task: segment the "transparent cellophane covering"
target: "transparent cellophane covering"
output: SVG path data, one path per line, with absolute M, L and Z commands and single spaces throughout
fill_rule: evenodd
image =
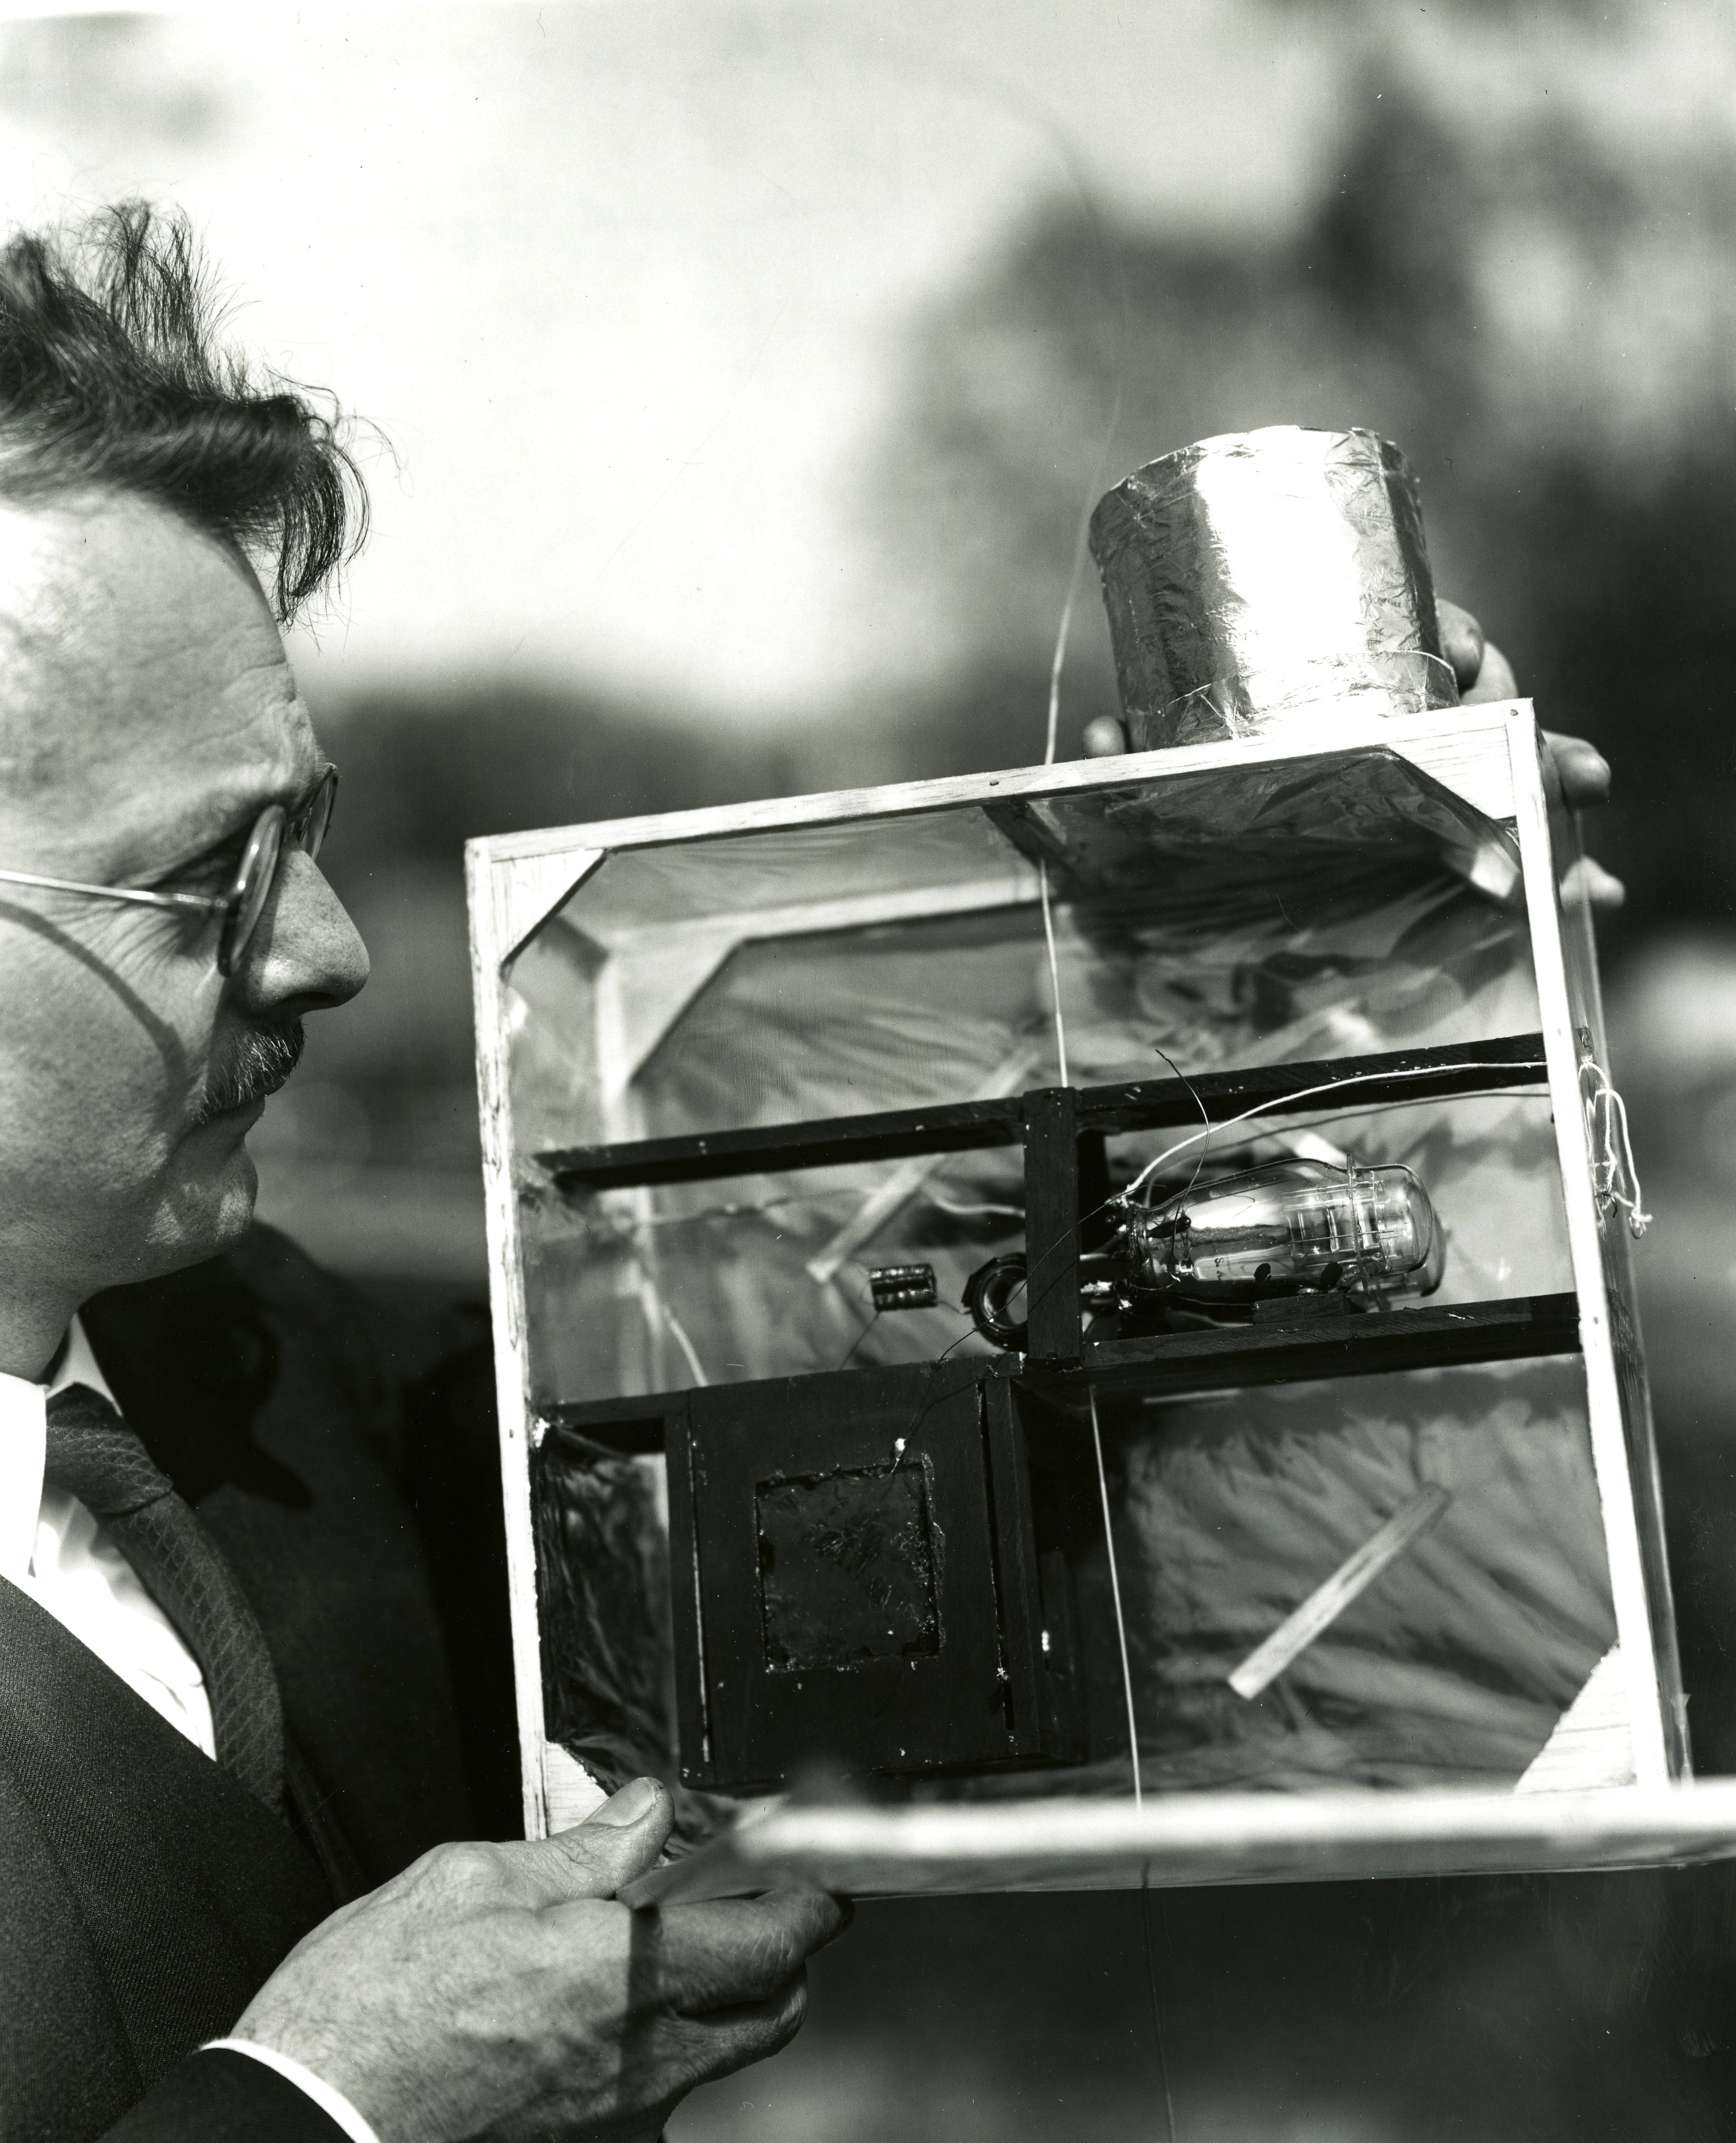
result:
M 729 837 L 609 855 L 517 958 L 509 977 L 512 1090 L 533 1409 L 553 1426 L 539 1457 L 539 1551 L 551 1731 L 605 1780 L 672 1765 L 662 1492 L 655 1461 L 619 1457 L 566 1411 L 616 1397 L 993 1351 L 961 1307 L 968 1275 L 1024 1243 L 1017 1146 L 599 1192 L 559 1179 L 597 1146 L 970 1101 L 1059 1083 L 1056 1022 L 1038 877 L 1047 872 L 1069 1081 L 1081 1087 L 1533 1033 L 1541 1024 L 1510 837 L 1388 751 L 1367 750 L 1012 802 Z M 1615 1640 L 1580 1365 L 1575 1357 L 1105 1407 L 1103 1424 L 1146 1787 L 1518 1781 Z M 1184 1146 L 1153 1177 L 1153 1195 L 1209 1171 L 1297 1151 L 1408 1165 L 1427 1188 L 1447 1235 L 1445 1278 L 1431 1305 L 1553 1293 L 1572 1287 L 1549 1100 L 1542 1086 L 1354 1112 L 1355 1089 Z M 952 1795 L 1129 1790 L 1126 1712 L 1100 1532 L 1076 1557 L 1090 1714 L 1088 1763 L 921 1786 Z M 1428 1484 L 1449 1498 L 1433 1522 L 1258 1697 L 1235 1696 L 1224 1677 L 1359 1546 Z M 935 1268 L 938 1306 L 874 1315 L 869 1270 L 914 1262 Z M 1191 1132 L 1188 1126 L 1111 1138 L 1110 1180 L 1123 1185 Z

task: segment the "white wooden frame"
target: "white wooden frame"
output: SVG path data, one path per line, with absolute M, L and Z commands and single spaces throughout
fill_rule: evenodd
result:
M 1469 1796 L 1482 1814 L 1448 1822 L 1439 1793 L 1376 1796 L 1388 1814 L 1341 1819 L 1331 1813 L 1343 1795 L 1188 1797 L 1188 1822 L 1171 1797 L 1147 1801 L 1131 1859 L 1129 1833 L 1103 1844 L 1102 1880 L 1203 1880 L 1199 1859 L 1215 1836 L 1227 1878 L 1541 1863 L 1526 1841 L 1554 1836 L 1583 1865 L 1656 1857 L 1686 1824 L 1700 1854 L 1736 1850 L 1736 1799 L 1675 1784 L 1687 1773 L 1644 1381 L 1620 1375 L 1615 1324 L 1634 1329 L 1625 1242 L 1611 1243 L 1619 1216 L 1599 1217 L 1586 1123 L 1581 1107 L 1580 1057 L 1586 1036 L 1603 1052 L 1588 923 L 1564 921 L 1559 884 L 1569 834 L 1526 701 L 1364 724 L 1353 738 L 1238 741 L 491 838 L 468 844 L 477 1044 L 525 1818 L 529 1837 L 579 1819 L 598 1798 L 598 1788 L 544 1733 L 528 1462 L 539 1430 L 527 1404 L 525 1298 L 513 1170 L 505 990 L 513 958 L 609 854 L 755 832 L 833 824 L 1054 795 L 1314 756 L 1350 743 L 1378 745 L 1409 760 L 1518 837 L 1585 1361 L 1591 1451 L 1603 1506 L 1618 1645 L 1599 1677 L 1601 1718 L 1580 1717 L 1517 1814 L 1511 1794 Z M 825 923 L 810 904 L 787 914 L 706 918 L 685 928 L 691 943 L 676 951 L 661 927 L 601 948 L 616 968 L 620 1032 L 611 1044 L 608 1086 L 623 1092 L 636 1067 L 715 971 L 745 940 Z M 881 1833 L 880 1858 L 852 1831 L 847 1852 L 810 1816 L 778 1818 L 763 1835 L 767 1864 L 836 1870 L 878 1866 L 898 1888 L 898 1855 L 911 1849 L 908 1825 Z M 1022 1811 L 1021 1850 L 1066 1865 L 1063 1881 L 1086 1881 L 1081 1803 L 1030 1804 Z M 1011 1820 L 1004 1810 L 948 1811 L 947 1849 L 956 1875 L 972 1820 L 980 1820 L 982 1865 L 1000 1868 Z M 931 911 L 921 894 L 844 903 L 839 924 Z M 1609 1773 L 1610 1738 L 1625 1716 L 1631 1784 L 1593 1794 Z M 1031 898 L 1015 888 L 969 890 L 972 903 Z M 1175 1853 L 1167 1863 L 1164 1811 L 1175 1804 Z M 1659 1795 L 1680 1813 L 1659 1830 Z M 1096 1803 L 1090 1824 L 1115 1828 Z

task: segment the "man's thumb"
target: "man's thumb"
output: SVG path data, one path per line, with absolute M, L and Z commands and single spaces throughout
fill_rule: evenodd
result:
M 627 1882 L 654 1865 L 673 1824 L 673 1809 L 667 1790 L 655 1779 L 641 1777 L 620 1789 L 581 1823 L 527 1849 L 537 1855 L 537 1872 L 562 1898 L 610 1898 Z

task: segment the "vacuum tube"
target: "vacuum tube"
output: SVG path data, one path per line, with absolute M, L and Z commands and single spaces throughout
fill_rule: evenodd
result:
M 1425 1187 L 1408 1168 L 1295 1158 L 1270 1163 L 1203 1182 L 1150 1206 L 1125 1197 L 1115 1202 L 1120 1223 L 1107 1246 L 1080 1260 L 1081 1296 L 1088 1312 L 1130 1316 L 1135 1329 L 1163 1329 L 1179 1316 L 1183 1324 L 1246 1319 L 1263 1304 L 1303 1295 L 1336 1296 L 1344 1309 L 1382 1307 L 1392 1296 L 1432 1294 L 1442 1279 L 1446 1240 Z M 963 1299 L 980 1334 L 1002 1349 L 1022 1349 L 1026 1336 L 1023 1299 L 1027 1260 L 1014 1254 L 996 1259 L 972 1275 Z
M 1412 1171 L 1398 1164 L 1364 1168 L 1299 1157 L 1274 1162 L 1199 1185 L 1153 1207 L 1130 1206 L 1110 1255 L 1132 1266 L 1135 1286 L 1207 1305 L 1241 1305 L 1300 1292 L 1341 1290 L 1365 1296 L 1432 1293 L 1442 1280 L 1445 1240 L 1427 1192 Z

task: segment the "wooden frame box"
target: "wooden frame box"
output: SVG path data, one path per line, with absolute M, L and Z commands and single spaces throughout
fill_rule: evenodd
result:
M 689 1839 L 729 1829 L 716 1792 L 791 1784 L 804 1754 L 893 1778 L 893 1807 L 772 1807 L 683 1865 L 689 1890 L 789 1870 L 882 1891 L 1631 1861 L 1720 1851 L 1736 1825 L 1724 1789 L 1691 1789 L 1627 1225 L 1631 1190 L 1612 1114 L 1589 913 L 1573 870 L 1578 842 L 1526 702 L 1378 722 L 1351 740 L 1230 743 L 480 840 L 468 852 L 484 1159 L 527 1835 L 576 1819 L 620 1772 L 657 1767 L 682 1788 Z M 1170 1156 L 1327 1150 L 1343 1135 L 1432 1174 L 1453 1250 L 1440 1295 L 1366 1314 L 1117 1332 L 1091 1317 L 1078 1278 L 1110 1200 Z M 802 1525 L 863 1482 L 927 1542 L 944 1494 L 957 1541 L 883 1580 L 884 1631 L 820 1565 Z M 970 1261 L 1012 1240 L 1028 1260 L 1029 1334 L 998 1354 L 956 1309 Z M 864 1309 L 863 1272 L 915 1240 L 932 1260 L 937 1300 L 893 1318 Z M 1306 1610 L 1315 1617 L 1265 1682 L 1248 1660 Z

